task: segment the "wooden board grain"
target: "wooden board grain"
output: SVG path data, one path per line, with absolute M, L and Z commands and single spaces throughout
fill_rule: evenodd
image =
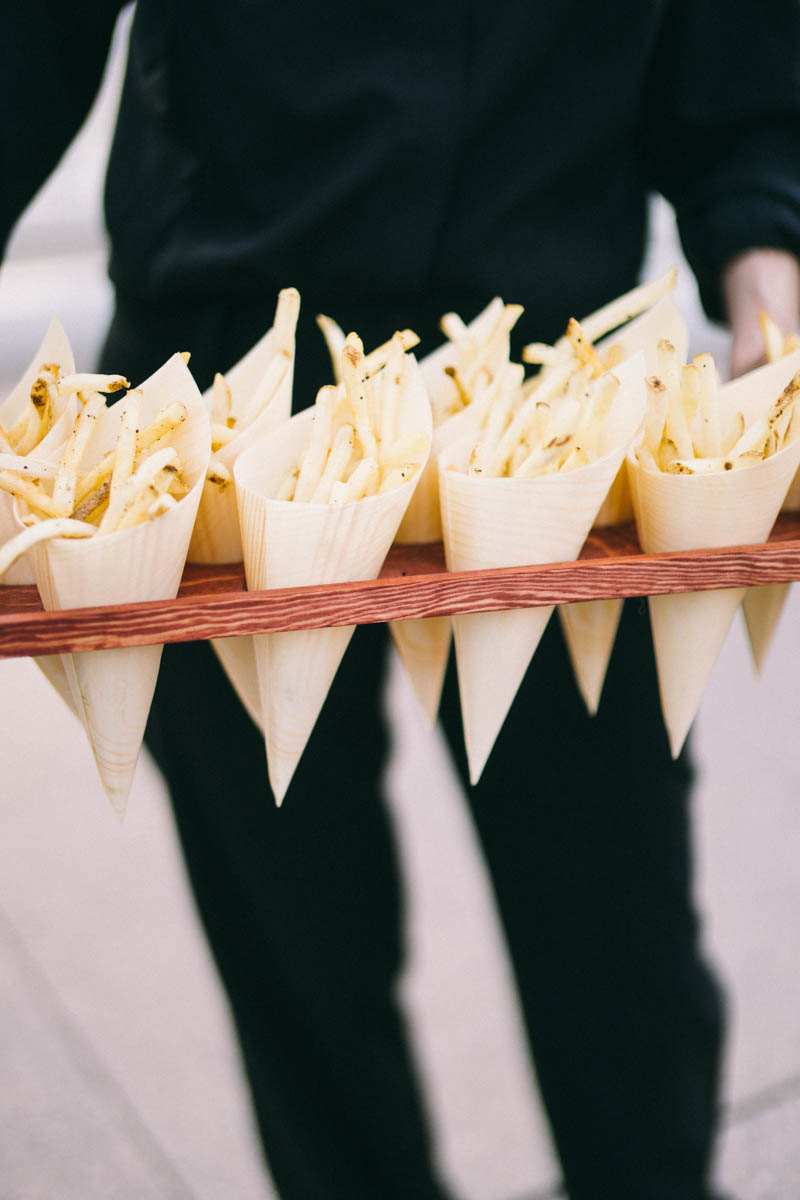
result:
M 392 547 L 379 580 L 247 593 L 241 564 L 216 567 L 188 566 L 176 600 L 44 613 L 35 588 L 0 587 L 0 658 L 205 639 L 254 633 L 528 607 L 601 598 L 630 597 L 800 580 L 800 513 L 781 516 L 767 545 L 652 555 L 641 554 L 632 524 L 592 531 L 579 561 L 452 574 L 446 572 L 441 545 Z

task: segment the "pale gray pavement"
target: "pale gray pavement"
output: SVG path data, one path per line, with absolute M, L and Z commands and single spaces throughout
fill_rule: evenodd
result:
M 0 662 L 0 726 L 2 741 L 0 828 L 0 1200 L 268 1200 L 273 1195 L 262 1170 L 226 1009 L 188 897 L 163 786 L 146 755 L 141 759 L 126 821 L 119 826 L 104 800 L 82 732 L 29 661 Z M 699 895 L 711 951 L 728 986 L 733 1009 L 726 1091 L 730 1115 L 719 1153 L 719 1177 L 739 1200 L 792 1200 L 800 1194 L 800 755 L 797 745 L 798 705 L 794 680 L 800 664 L 800 592 L 795 588 L 761 682 L 754 678 L 741 625 L 734 628 L 715 671 L 695 730 L 701 773 L 696 809 Z M 411 962 L 402 990 L 438 1136 L 441 1167 L 464 1200 L 505 1200 L 549 1194 L 556 1172 L 535 1088 L 525 1068 L 519 1023 L 491 901 L 467 819 L 440 740 L 424 727 L 402 675 L 394 670 L 388 695 L 397 733 L 389 783 L 408 877 Z M 83 366 L 90 364 L 110 302 L 97 230 L 99 156 L 114 97 L 111 92 L 95 126 L 15 239 L 12 258 L 0 272 L 0 373 L 2 393 L 31 354 L 51 312 L 62 316 Z M 667 212 L 658 209 L 652 267 L 676 257 Z M 694 346 L 725 354 L 723 337 L 694 316 Z M 682 286 L 695 314 L 697 305 L 688 280 Z

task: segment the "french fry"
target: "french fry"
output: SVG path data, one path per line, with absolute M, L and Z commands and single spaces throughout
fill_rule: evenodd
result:
M 300 296 L 296 288 L 286 288 L 279 292 L 273 324 L 273 336 L 276 355 L 282 355 L 290 359 L 294 356 L 295 346 L 295 336 L 300 307 Z
M 361 459 L 346 482 L 338 481 L 331 488 L 330 503 L 344 503 L 358 500 L 366 496 L 374 494 L 377 490 L 380 477 L 380 469 L 377 459 L 368 456 Z
M 23 531 L 6 543 L 0 550 L 0 579 L 19 558 L 36 544 L 57 538 L 82 538 L 94 536 L 98 531 L 91 525 L 67 518 L 55 518 L 38 523 Z
M 226 465 L 218 460 L 211 460 L 206 476 L 207 481 L 221 490 L 231 486 L 233 482 L 233 478 Z
M 342 480 L 352 457 L 355 445 L 355 432 L 353 426 L 348 424 L 340 427 L 336 434 L 321 476 L 312 494 L 309 498 L 312 503 L 327 503 L 331 496 L 333 485 Z M 299 478 L 294 500 L 302 500 L 305 496 L 298 495 L 300 482 Z
M 413 331 L 408 329 L 395 332 L 392 338 L 388 340 L 364 357 L 363 370 L 366 377 L 372 376 L 389 362 L 392 357 L 396 358 L 398 349 L 402 353 L 414 348 L 420 341 L 419 336 Z
M 712 458 L 719 457 L 722 452 L 722 435 L 717 396 L 717 378 L 713 357 L 709 354 L 696 355 L 693 361 L 693 369 L 684 368 L 685 378 L 688 371 L 688 384 L 695 394 L 698 428 L 697 449 L 698 455 Z
M 73 513 L 74 519 L 96 522 L 104 513 L 108 505 L 111 482 L 110 475 L 99 484 L 96 489 L 88 494 L 80 503 L 76 505 Z
M 408 462 L 399 467 L 392 468 L 385 476 L 378 489 L 378 493 L 382 494 L 392 490 L 413 478 L 415 474 L 420 470 L 421 462 Z
M 71 393 L 88 394 L 95 392 L 109 394 L 130 387 L 129 381 L 123 375 L 83 373 L 77 373 L 64 377 L 58 381 L 58 390 L 61 395 L 67 395 Z
M 344 332 L 335 320 L 323 314 L 319 314 L 316 318 L 316 322 L 325 340 L 332 365 L 335 382 L 339 384 L 342 380 L 342 371 L 341 358 L 345 343 L 345 336 Z
M 380 461 L 381 470 L 383 475 L 410 462 L 422 462 L 427 452 L 427 439 L 423 433 L 408 435 L 401 439 L 396 440 L 386 451 L 381 450 Z
M 646 377 L 645 383 L 647 394 L 647 409 L 645 419 L 645 441 L 648 452 L 654 460 L 658 453 L 664 434 L 667 412 L 667 389 L 662 380 L 655 376 Z
M 95 392 L 87 400 L 77 417 L 61 457 L 53 491 L 53 501 L 62 516 L 69 516 L 74 507 L 77 483 L 77 470 L 84 452 L 93 433 L 99 416 L 105 407 L 105 399 L 99 392 Z
M 177 506 L 178 500 L 172 495 L 168 493 L 162 495 L 156 500 L 152 504 L 147 511 L 147 520 L 155 520 Z
M 339 393 L 336 387 L 328 386 L 321 389 L 317 396 L 312 421 L 311 434 L 300 467 L 296 482 L 293 499 L 300 501 L 310 501 L 320 482 L 326 467 L 335 411 L 339 400 Z M 338 473 L 335 478 L 341 478 Z
M 31 479 L 55 479 L 57 472 L 57 464 L 43 460 L 31 458 L 30 455 L 22 456 L 12 453 L 0 452 L 0 471 L 12 471 L 21 473 L 25 477 Z
M 461 317 L 456 312 L 450 312 L 443 315 L 439 324 L 442 333 L 451 341 L 457 341 L 470 338 L 469 330 Z
M 118 532 L 131 528 L 147 519 L 154 502 L 158 501 L 168 490 L 172 482 L 176 469 L 175 463 L 167 463 L 156 472 L 152 473 L 148 482 L 143 481 L 141 489 L 125 507 L 115 527 Z
M 682 399 L 680 364 L 674 346 L 664 338 L 658 344 L 659 376 L 666 388 L 667 398 L 665 425 L 665 437 L 674 444 L 677 457 L 682 459 L 693 457 L 693 447 Z
M 365 457 L 377 458 L 378 454 L 375 430 L 370 414 L 366 391 L 366 373 L 364 369 L 363 345 L 357 335 L 349 334 L 342 353 L 342 373 L 345 390 L 353 414 L 355 433 Z
M 557 364 L 561 361 L 561 356 L 554 346 L 543 343 L 531 343 L 522 348 L 522 362 L 534 365 L 542 365 L 553 366 Z
M 604 371 L 605 366 L 579 323 L 575 318 L 571 318 L 568 324 L 566 335 L 567 340 L 570 344 L 577 358 L 586 365 L 590 367 L 593 375 L 599 375 Z
M 134 471 L 137 449 L 138 428 L 140 419 L 142 394 L 139 389 L 129 390 L 121 403 L 121 419 L 116 448 L 116 452 L 110 480 L 109 498 L 112 503 L 116 495 Z
M 762 311 L 759 316 L 759 321 L 765 346 L 765 353 L 768 362 L 774 362 L 781 358 L 785 352 L 784 347 L 784 335 L 774 321 L 766 311 Z
M 16 472 L 0 471 L 0 489 L 24 501 L 37 514 L 50 518 L 65 517 L 64 506 L 55 502 L 49 494 L 35 483 L 20 473 Z
M 656 301 L 673 289 L 677 278 L 677 268 L 672 268 L 656 280 L 642 284 L 612 301 L 581 322 L 586 338 L 594 342 L 654 305 Z
M 231 417 L 231 391 L 225 377 L 218 371 L 214 377 L 212 388 L 211 419 L 212 423 L 212 432 L 215 424 L 229 430 Z
M 226 424 L 224 425 L 216 422 L 212 422 L 211 427 L 212 450 L 216 450 L 227 444 L 237 436 L 235 428 Z
M 166 447 L 151 454 L 124 483 L 115 495 L 110 497 L 108 508 L 100 524 L 100 533 L 114 532 L 121 524 L 129 508 L 136 504 L 142 494 L 158 480 L 160 481 L 165 468 L 172 476 L 177 469 L 178 457 L 174 447 Z

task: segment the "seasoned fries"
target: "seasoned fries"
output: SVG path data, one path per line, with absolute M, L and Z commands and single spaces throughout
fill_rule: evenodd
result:
M 658 345 L 659 375 L 646 379 L 648 402 L 643 439 L 636 453 L 641 467 L 673 474 L 706 474 L 751 466 L 773 455 L 786 446 L 791 438 L 800 392 L 800 372 L 796 373 L 765 413 L 747 423 L 741 411 L 726 411 L 720 399 L 718 377 L 712 356 L 708 354 L 697 355 L 691 364 L 680 366 L 673 346 L 666 340 Z
M 429 439 L 423 435 L 396 440 L 397 411 L 403 385 L 403 356 L 419 339 L 406 329 L 365 357 L 360 338 L 352 332 L 343 340 L 337 374 L 342 382 L 321 388 L 315 402 L 310 435 L 299 458 L 279 487 L 275 498 L 289 502 L 324 504 L 347 503 L 390 490 L 414 477 L 427 456 Z M 339 342 L 328 318 L 321 324 L 334 351 Z
M 80 470 L 100 418 L 106 413 L 106 401 L 99 388 L 111 394 L 129 386 L 127 379 L 117 375 L 76 374 L 60 380 L 57 367 L 45 363 L 33 383 L 30 407 L 6 437 L 17 453 L 0 459 L 0 489 L 15 497 L 24 506 L 20 517 L 29 528 L 7 543 L 0 558 L 0 576 L 35 543 L 57 537 L 87 537 L 127 529 L 163 514 L 187 492 L 176 450 L 164 442 L 187 417 L 186 406 L 180 403 L 165 406 L 145 428 L 140 430 L 141 391 L 131 389 L 120 403 L 121 419 L 116 444 L 90 470 Z M 65 398 L 76 396 L 80 406 L 56 465 L 20 455 L 18 448 L 28 446 L 35 417 L 41 427 L 58 414 Z

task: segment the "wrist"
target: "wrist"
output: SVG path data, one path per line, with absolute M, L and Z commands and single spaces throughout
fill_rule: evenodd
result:
M 726 264 L 722 272 L 722 290 L 733 339 L 731 363 L 732 374 L 737 375 L 758 365 L 765 360 L 765 348 L 759 322 L 761 313 L 766 311 L 784 334 L 795 331 L 800 320 L 800 261 L 788 251 L 769 248 L 753 248 L 735 257 Z

